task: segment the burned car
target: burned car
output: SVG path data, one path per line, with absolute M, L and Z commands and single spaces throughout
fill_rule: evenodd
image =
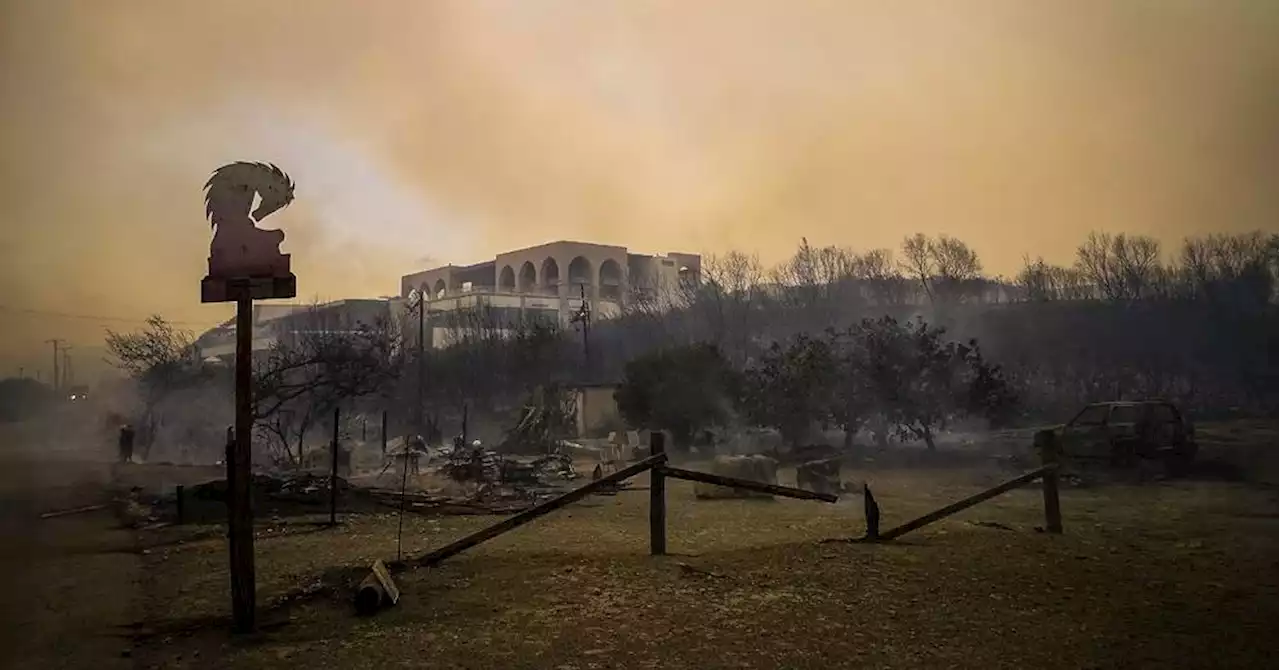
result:
M 1194 428 L 1179 409 L 1171 403 L 1163 400 L 1109 402 L 1090 404 L 1056 431 L 1062 455 L 1068 460 L 1104 462 L 1117 467 L 1131 467 L 1146 459 L 1162 461 L 1168 471 L 1183 472 L 1195 459 L 1197 448 L 1194 438 Z

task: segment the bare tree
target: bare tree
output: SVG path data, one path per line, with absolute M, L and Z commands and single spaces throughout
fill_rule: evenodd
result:
M 1024 267 L 1014 279 L 1014 284 L 1020 291 L 1022 299 L 1033 302 L 1042 302 L 1062 300 L 1083 300 L 1092 297 L 1091 291 L 1083 273 L 1077 268 L 1052 265 L 1045 262 L 1043 258 L 1038 257 L 1034 260 L 1024 256 Z
M 1044 302 L 1057 299 L 1057 295 L 1052 284 L 1050 265 L 1046 263 L 1042 257 L 1037 257 L 1033 262 L 1028 256 L 1024 256 L 1023 267 L 1015 277 L 1015 284 L 1018 288 L 1023 299 L 1033 302 Z
M 1121 234 L 1114 237 L 1112 244 L 1112 253 L 1113 263 L 1121 288 L 1123 297 L 1130 300 L 1141 300 L 1149 297 L 1162 270 L 1160 262 L 1160 246 L 1158 241 L 1147 236 Z
M 928 249 L 933 271 L 934 294 L 950 302 L 961 302 L 972 296 L 982 278 L 982 265 L 976 253 L 961 240 L 946 235 L 942 235 L 929 243 Z
M 276 340 L 264 355 L 255 360 L 253 380 L 255 428 L 279 462 L 294 465 L 302 463 L 307 435 L 311 428 L 331 414 L 334 408 L 363 397 L 390 392 L 399 374 L 400 335 L 390 319 L 380 319 L 370 324 L 356 323 L 318 307 L 312 307 L 304 313 L 282 319 L 275 326 Z
M 1060 299 L 1065 300 L 1085 300 L 1097 297 L 1094 290 L 1083 273 L 1077 267 L 1051 266 L 1049 270 L 1050 280 Z
M 860 299 L 854 280 L 852 254 L 849 250 L 833 246 L 817 248 L 811 246 L 806 238 L 802 238 L 801 245 L 790 259 L 777 267 L 770 273 L 775 283 L 782 306 L 793 312 L 791 320 L 802 330 L 818 330 L 835 325 L 841 321 L 845 310 Z
M 1242 299 L 1256 303 L 1264 303 L 1274 298 L 1277 246 L 1277 234 L 1267 235 L 1257 231 L 1239 235 L 1216 234 L 1185 239 L 1179 253 L 1180 268 L 1187 284 L 1187 293 L 1194 298 L 1218 301 Z
M 158 315 L 149 317 L 144 328 L 136 332 L 124 333 L 107 330 L 105 345 L 110 357 L 109 362 L 130 375 L 138 385 L 142 403 L 142 421 L 138 434 L 140 445 L 145 449 L 150 447 L 163 414 L 160 410 L 162 401 L 173 394 L 213 380 L 217 375 L 217 369 L 204 364 L 200 359 L 191 333 L 177 328 Z
M 702 259 L 702 281 L 699 285 L 687 287 L 685 315 L 692 317 L 692 323 L 686 323 L 686 334 L 681 343 L 706 342 L 714 343 L 731 362 L 740 363 L 754 346 L 754 339 L 766 325 L 762 313 L 771 300 L 765 283 L 766 271 L 757 257 L 740 252 L 730 252 L 722 256 L 712 256 Z
M 892 251 L 885 249 L 873 249 L 860 254 L 854 253 L 850 259 L 850 273 L 862 287 L 864 297 L 868 297 L 879 306 L 899 305 L 905 301 L 908 292 L 905 279 L 893 258 Z
M 193 345 L 194 339 L 190 332 L 176 328 L 159 315 L 151 315 L 142 330 L 131 333 L 119 333 L 108 329 L 105 344 L 113 365 L 135 377 L 141 377 L 157 371 L 173 371 L 177 368 L 187 367 L 191 362 L 195 353 Z
M 933 275 L 933 263 L 930 250 L 930 241 L 924 234 L 918 233 L 912 236 L 905 238 L 902 244 L 902 258 L 899 262 L 904 274 L 918 283 L 922 292 L 931 304 L 935 298 L 931 282 Z
M 1086 239 L 1077 249 L 1076 267 L 1090 284 L 1094 287 L 1100 297 L 1105 300 L 1116 301 L 1123 299 L 1125 295 L 1125 288 L 1123 276 L 1113 255 L 1114 237 L 1107 232 L 1091 232 Z
M 1193 297 L 1213 273 L 1214 257 L 1221 243 L 1213 237 L 1187 240 L 1180 250 L 1180 264 L 1167 265 L 1161 260 L 1161 244 L 1152 237 L 1140 235 L 1116 234 L 1093 232 L 1077 250 L 1076 270 L 1095 291 L 1098 298 L 1112 302 Z M 1231 239 L 1223 235 L 1220 240 Z

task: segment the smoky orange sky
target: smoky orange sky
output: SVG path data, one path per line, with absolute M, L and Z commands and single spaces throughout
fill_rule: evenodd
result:
M 211 170 L 233 160 L 275 161 L 298 182 L 297 203 L 268 221 L 285 229 L 302 299 L 393 294 L 400 275 L 439 262 L 473 262 L 499 251 L 556 239 L 599 241 L 646 251 L 754 251 L 769 263 L 788 255 L 804 234 L 812 243 L 894 248 L 909 232 L 948 233 L 970 242 L 992 273 L 1014 274 L 1026 253 L 1068 263 L 1075 245 L 1091 228 L 1146 233 L 1171 243 L 1190 233 L 1276 228 L 1277 6 L 1262 0 L 846 0 L 814 1 L 392 0 L 4 0 L 0 44 L 3 153 L 0 157 L 2 356 L 4 366 L 48 359 L 46 338 L 62 337 L 83 348 L 100 343 L 103 329 L 157 312 L 197 330 L 229 316 L 228 306 L 198 303 L 211 229 L 203 216 L 201 188 Z M 91 316 L 83 319 L 18 312 L 17 308 Z

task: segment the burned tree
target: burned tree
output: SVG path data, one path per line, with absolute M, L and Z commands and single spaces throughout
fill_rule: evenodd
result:
M 313 307 L 300 316 L 284 319 L 276 327 L 276 342 L 255 362 L 253 380 L 255 430 L 265 440 L 278 463 L 296 466 L 302 464 L 308 432 L 344 403 L 387 391 L 398 376 L 399 335 L 387 320 L 378 320 L 371 324 L 351 323 Z
M 137 385 L 141 403 L 141 416 L 138 425 L 138 444 L 145 452 L 154 443 L 159 425 L 163 423 L 166 406 L 173 409 L 165 400 L 175 395 L 209 384 L 224 383 L 229 393 L 229 378 L 219 366 L 207 364 L 200 359 L 192 334 L 174 326 L 159 315 L 153 315 L 147 319 L 145 327 L 133 333 L 119 333 L 108 329 L 105 344 L 112 364 L 129 374 Z
M 970 297 L 982 278 L 982 265 L 976 253 L 963 241 L 944 234 L 933 239 L 918 233 L 903 240 L 901 268 L 906 275 L 917 282 L 930 304 L 945 304 L 961 302 Z
M 494 408 L 501 417 L 525 395 L 540 385 L 561 380 L 565 363 L 572 358 L 572 346 L 555 322 L 531 316 L 514 315 L 508 310 L 483 306 L 434 317 L 433 327 L 442 330 L 443 346 L 432 347 L 422 355 L 421 364 L 425 366 L 426 374 L 423 412 L 429 427 L 459 421 L 465 407 L 474 412 L 479 408 Z M 401 390 L 411 411 L 407 415 L 414 416 L 418 410 L 411 405 L 418 400 L 409 392 L 417 388 L 406 383 Z M 404 362 L 419 365 L 412 353 Z M 405 380 L 412 381 L 416 375 L 409 374 Z
M 807 239 L 802 238 L 801 245 L 793 256 L 773 270 L 772 277 L 777 287 L 777 297 L 782 306 L 790 312 L 790 322 L 799 324 L 802 330 L 820 331 L 841 321 L 845 311 L 861 302 L 861 293 L 855 289 L 853 255 L 848 249 L 832 246 L 816 248 L 810 245 Z

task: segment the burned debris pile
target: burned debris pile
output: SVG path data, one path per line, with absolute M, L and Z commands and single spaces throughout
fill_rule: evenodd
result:
M 534 388 L 523 406 L 515 426 L 508 431 L 499 449 L 505 453 L 534 454 L 551 454 L 559 452 L 562 441 L 575 432 L 576 402 L 573 395 L 555 385 Z
M 494 488 L 486 491 L 483 495 L 467 496 L 454 496 L 416 492 L 403 492 L 404 510 L 420 514 L 439 515 L 503 515 L 517 513 L 558 495 L 560 491 L 505 488 Z M 359 494 L 367 497 L 375 503 L 387 508 L 400 509 L 402 491 L 382 488 L 359 489 Z
M 254 474 L 252 486 L 253 497 L 257 499 L 306 504 L 327 504 L 329 500 L 330 476 L 307 473 L 298 473 L 281 476 L 275 476 L 263 474 Z M 221 502 L 226 500 L 227 482 L 224 478 L 199 484 L 190 488 L 190 496 L 196 500 Z M 338 477 L 337 482 L 338 494 L 343 495 L 352 488 L 345 479 Z

